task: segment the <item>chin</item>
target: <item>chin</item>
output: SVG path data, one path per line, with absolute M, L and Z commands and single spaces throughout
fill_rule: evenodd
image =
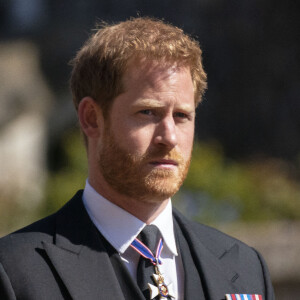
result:
M 141 201 L 147 202 L 150 203 L 160 203 L 167 199 L 168 199 L 176 194 L 179 189 L 181 185 L 181 183 L 177 182 L 165 182 L 165 180 L 161 181 L 158 181 L 152 182 L 146 186 L 144 195 L 141 197 Z

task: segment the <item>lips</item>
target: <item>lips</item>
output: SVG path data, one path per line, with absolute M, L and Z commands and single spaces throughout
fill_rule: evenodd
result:
M 153 160 L 149 163 L 152 165 L 161 166 L 169 167 L 178 166 L 178 162 L 174 160 L 168 159 L 159 159 L 155 160 Z

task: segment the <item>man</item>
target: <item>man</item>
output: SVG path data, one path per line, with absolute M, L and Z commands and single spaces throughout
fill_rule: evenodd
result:
M 138 18 L 101 28 L 89 39 L 74 59 L 71 85 L 74 101 L 87 150 L 89 172 L 84 192 L 80 191 L 58 212 L 2 239 L 0 243 L 0 299 L 7 299 L 242 299 L 273 299 L 273 292 L 266 265 L 258 253 L 244 244 L 213 229 L 189 221 L 172 208 L 170 197 L 177 192 L 187 173 L 190 162 L 194 133 L 195 108 L 200 101 L 206 86 L 206 75 L 202 67 L 201 51 L 197 43 L 177 28 L 149 18 Z

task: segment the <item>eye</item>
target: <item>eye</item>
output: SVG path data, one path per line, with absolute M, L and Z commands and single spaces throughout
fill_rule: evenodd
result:
M 193 118 L 194 114 L 192 113 L 179 112 L 175 112 L 173 115 L 173 118 L 177 121 L 175 122 L 184 123 L 189 121 L 193 121 Z
M 189 118 L 189 117 L 186 113 L 180 112 L 176 112 L 175 114 L 174 112 L 174 117 L 185 119 L 185 118 Z
M 145 115 L 153 115 L 153 112 L 149 109 L 145 109 L 138 112 Z

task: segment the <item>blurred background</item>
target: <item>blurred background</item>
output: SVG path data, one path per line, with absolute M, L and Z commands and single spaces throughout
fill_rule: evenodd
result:
M 244 241 L 258 249 L 267 260 L 278 299 L 299 299 L 300 289 L 300 158 L 299 11 L 296 1 L 246 0 L 242 1 L 208 0 L 143 0 L 64 0 L 0 0 L 0 232 L 2 236 L 55 211 L 74 195 L 77 189 L 83 188 L 87 174 L 85 152 L 79 132 L 76 116 L 68 86 L 68 81 L 71 69 L 68 63 L 88 37 L 97 22 L 103 20 L 110 23 L 127 19 L 131 16 L 151 16 L 160 18 L 182 28 L 199 41 L 203 52 L 204 67 L 208 74 L 208 90 L 197 112 L 195 148 L 190 173 L 183 188 L 174 198 L 175 205 L 190 218 L 216 227 Z

